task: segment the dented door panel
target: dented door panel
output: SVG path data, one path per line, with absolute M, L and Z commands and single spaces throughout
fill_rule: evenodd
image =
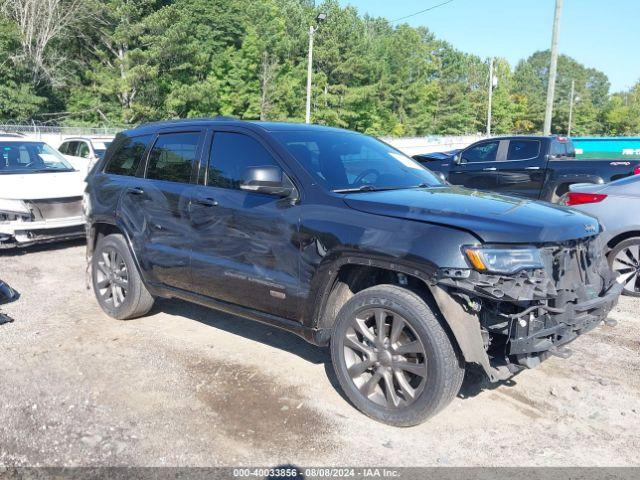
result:
M 195 292 L 220 300 L 264 311 L 292 319 L 296 317 L 299 298 L 299 262 L 300 254 L 297 240 L 299 207 L 292 205 L 290 200 L 267 195 L 215 187 L 198 186 L 193 189 L 189 214 L 192 243 L 192 264 L 193 288 Z M 203 199 L 215 200 L 215 205 L 200 201 Z

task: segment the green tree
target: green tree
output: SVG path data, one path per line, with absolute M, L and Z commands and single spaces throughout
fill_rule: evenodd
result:
M 46 102 L 46 98 L 39 96 L 30 78 L 30 73 L 19 64 L 13 61 L 13 57 L 19 48 L 18 32 L 14 24 L 4 17 L 0 16 L 0 69 L 2 76 L 0 83 L 0 118 L 9 119 L 17 121 L 27 121 L 35 115 Z

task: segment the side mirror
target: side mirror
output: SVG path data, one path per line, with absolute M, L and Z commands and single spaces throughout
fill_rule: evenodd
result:
M 461 154 L 455 154 L 453 158 L 453 163 L 460 165 L 462 162 L 462 158 Z
M 279 167 L 269 166 L 261 166 L 257 167 L 250 167 L 245 170 L 243 181 L 240 187 L 242 190 L 249 191 L 282 197 L 288 197 L 293 193 L 294 187 L 290 180 Z

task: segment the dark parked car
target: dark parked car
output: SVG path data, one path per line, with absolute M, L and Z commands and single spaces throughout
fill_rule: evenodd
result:
M 640 160 L 627 160 L 595 159 L 581 160 L 575 158 L 575 150 L 570 138 L 558 136 L 516 136 L 514 137 L 500 137 L 479 141 L 458 152 L 447 154 L 432 154 L 416 155 L 412 157 L 451 183 L 470 188 L 549 201 L 557 203 L 562 195 L 569 191 L 569 186 L 578 183 L 602 184 L 635 174 L 640 173 Z
M 567 356 L 566 344 L 603 321 L 619 296 L 622 287 L 615 282 L 599 243 L 600 224 L 592 217 L 568 209 L 446 185 L 412 159 L 376 139 L 340 129 L 296 124 L 244 122 L 224 118 L 152 124 L 119 134 L 87 179 L 88 250 L 95 294 L 102 309 L 113 318 L 128 319 L 147 314 L 156 297 L 181 298 L 289 330 L 317 345 L 330 345 L 333 365 L 341 387 L 356 407 L 377 420 L 398 426 L 415 425 L 445 407 L 459 391 L 466 363 L 478 363 L 493 382 L 503 379 L 552 355 Z

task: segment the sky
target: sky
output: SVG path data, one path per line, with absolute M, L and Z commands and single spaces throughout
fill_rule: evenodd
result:
M 452 0 L 450 3 L 399 22 L 406 22 L 413 26 L 426 26 L 439 38 L 447 41 L 460 50 L 478 55 L 484 58 L 494 56 L 506 58 L 514 67 L 520 59 L 526 58 L 536 51 L 550 49 L 555 0 Z M 570 56 L 586 66 L 603 71 L 609 77 L 612 92 L 626 90 L 640 80 L 640 0 L 564 0 L 560 25 L 559 52 Z M 445 1 L 441 0 L 340 0 L 341 6 L 354 5 L 360 12 L 393 20 L 414 13 Z

